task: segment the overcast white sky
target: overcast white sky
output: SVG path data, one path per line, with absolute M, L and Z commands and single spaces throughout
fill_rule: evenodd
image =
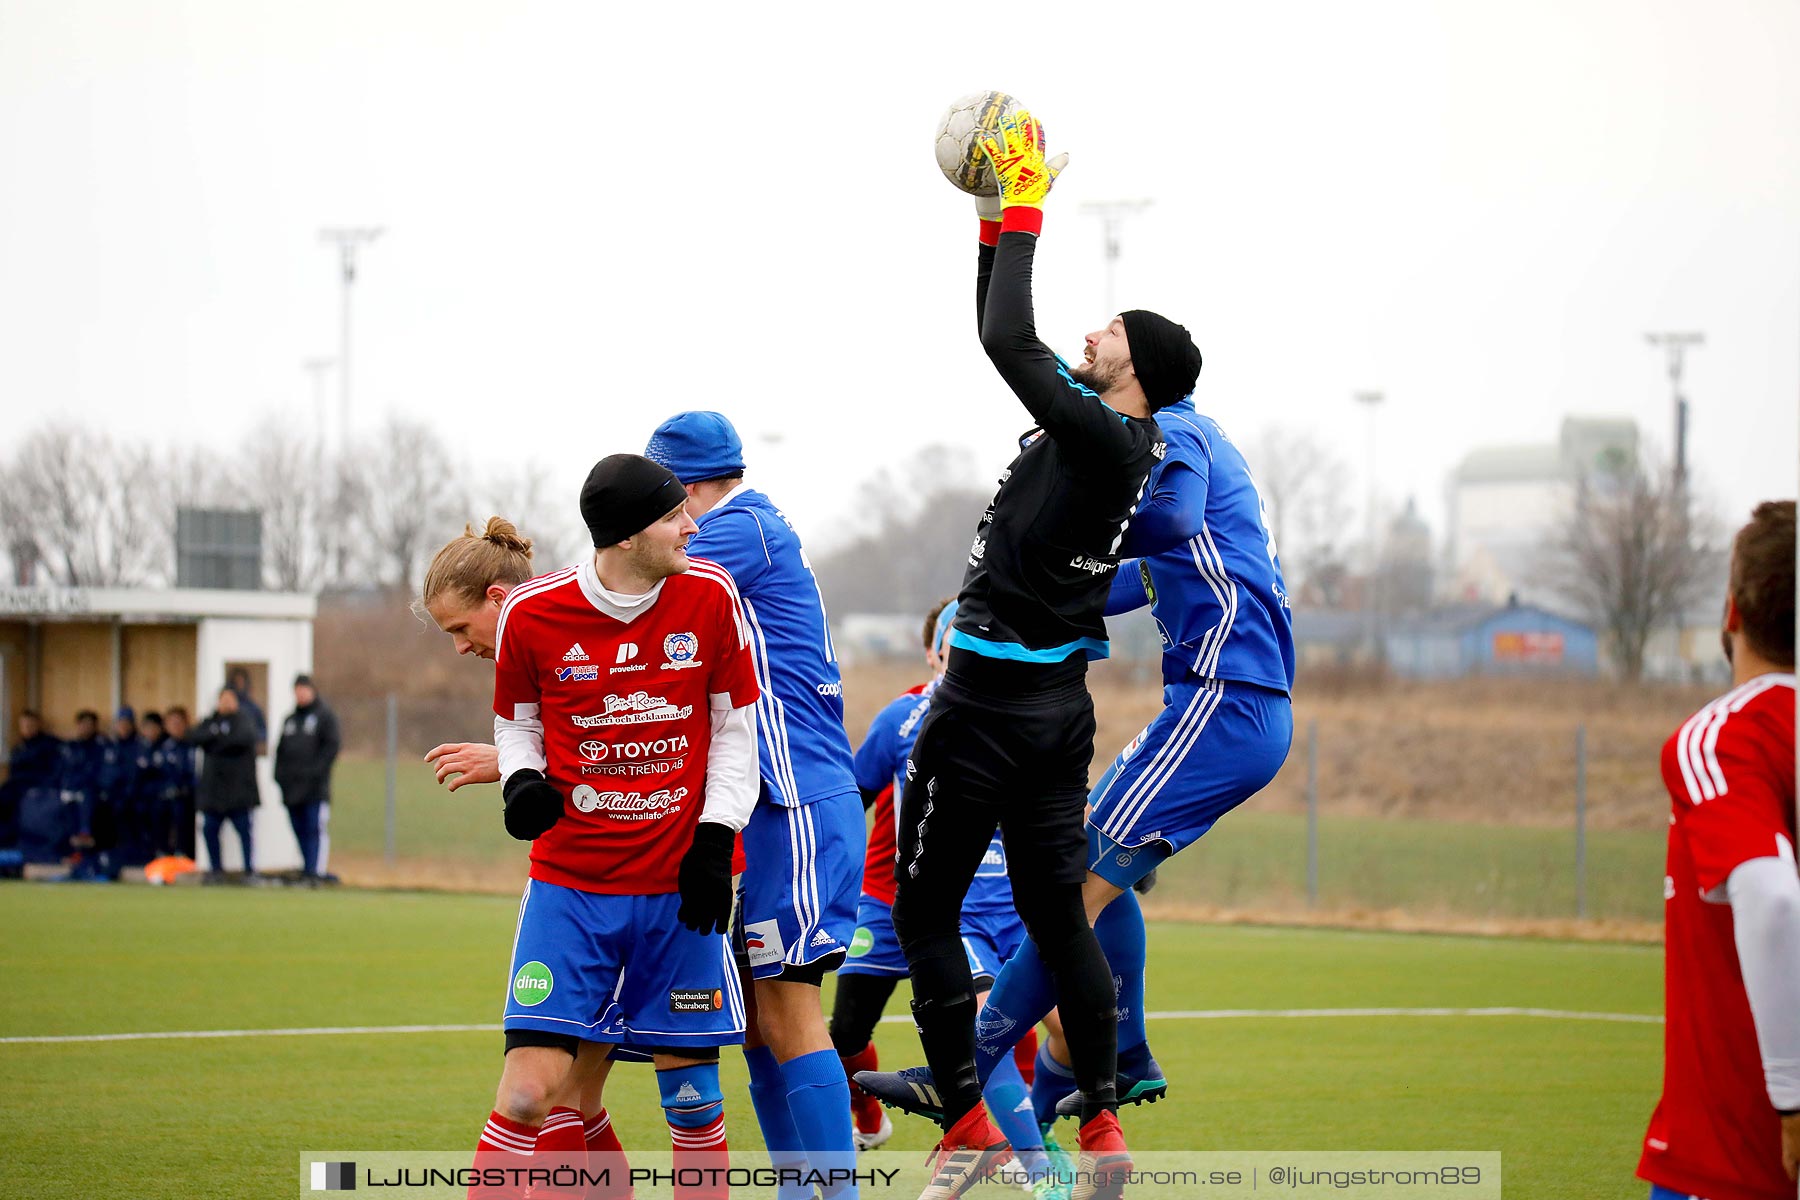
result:
M 0 0 L 0 390 L 10 431 L 49 413 L 159 442 L 181 433 L 225 446 L 272 409 L 312 420 L 303 359 L 337 350 L 336 265 L 316 236 L 322 224 L 384 225 L 358 284 L 355 378 L 361 424 L 396 410 L 439 420 L 471 462 L 546 460 L 571 493 L 600 454 L 641 447 L 657 420 L 686 407 L 720 408 L 751 438 L 755 480 L 824 543 L 861 475 L 952 436 L 997 471 L 1028 420 L 988 367 L 972 334 L 973 215 L 931 164 L 929 135 L 944 104 L 965 91 L 998 86 L 1023 98 L 1074 162 L 1050 200 L 1037 277 L 1039 331 L 1065 355 L 1106 318 L 1100 231 L 1080 202 L 1151 196 L 1156 205 L 1127 228 L 1117 307 L 1153 307 L 1190 326 L 1207 358 L 1197 399 L 1244 444 L 1273 421 L 1325 432 L 1367 477 L 1358 389 L 1381 389 L 1380 488 L 1392 502 L 1416 494 L 1440 534 L 1445 472 L 1475 445 L 1552 439 L 1564 414 L 1627 414 L 1668 444 L 1668 385 L 1646 329 L 1703 329 L 1709 344 L 1690 358 L 1694 471 L 1733 522 L 1758 498 L 1795 493 L 1800 345 L 1800 3 L 1778 0 L 1030 6 L 1005 14 L 969 6 L 472 4 L 451 2 Z

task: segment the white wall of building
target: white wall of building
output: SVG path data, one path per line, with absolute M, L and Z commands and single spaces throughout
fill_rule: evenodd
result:
M 295 869 L 301 865 L 300 852 L 272 776 L 273 754 L 281 725 L 293 706 L 291 683 L 296 675 L 313 669 L 313 628 L 311 620 L 207 618 L 198 623 L 196 675 L 199 690 L 197 716 L 209 715 L 216 707 L 218 690 L 224 685 L 227 663 L 266 662 L 270 695 L 254 697 L 264 708 L 268 731 L 268 754 L 258 758 L 257 772 L 261 803 L 254 817 L 252 836 L 255 864 L 259 872 Z M 222 869 L 242 870 L 243 862 L 236 836 L 228 827 L 221 833 Z M 201 867 L 212 869 L 203 841 L 197 840 Z

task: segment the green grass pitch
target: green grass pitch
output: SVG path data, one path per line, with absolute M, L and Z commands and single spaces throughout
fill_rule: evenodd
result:
M 1131 1144 L 1144 1149 L 1499 1149 L 1508 1197 L 1641 1197 L 1648 1190 L 1631 1175 L 1659 1079 L 1660 1025 L 1506 1017 L 1375 1017 L 1157 1019 L 1151 1042 L 1172 1083 L 1167 1101 L 1125 1112 Z M 406 893 L 8 885 L 0 886 L 6 969 L 0 993 L 0 1037 L 146 1031 L 497 1022 L 516 903 L 498 897 Z M 468 1032 L 0 1045 L 8 1093 L 2 1196 L 101 1195 L 184 1198 L 292 1195 L 299 1151 L 332 1148 L 447 1150 L 471 1149 L 499 1076 L 499 1034 Z M 1660 1012 L 1660 951 L 1654 947 L 1159 923 L 1151 928 L 1150 1010 L 1512 1006 L 1648 1014 Z M 629 1065 L 614 1071 L 607 1100 L 627 1147 L 667 1148 L 650 1071 Z M 739 1055 L 724 1055 L 730 1141 L 759 1145 Z M 885 1066 L 920 1061 L 911 1026 L 890 1022 L 877 1035 Z M 924 1150 L 934 1135 L 925 1123 L 903 1119 L 891 1148 Z M 905 1013 L 903 988 L 889 1013 Z

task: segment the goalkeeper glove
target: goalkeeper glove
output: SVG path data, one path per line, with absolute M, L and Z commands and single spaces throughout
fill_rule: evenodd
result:
M 680 863 L 678 878 L 679 904 L 677 917 L 687 929 L 703 934 L 725 933 L 730 926 L 732 901 L 731 870 L 736 834 L 730 827 L 714 822 L 700 822 L 695 829 L 693 842 Z
M 1026 111 L 1022 110 L 1003 119 L 995 134 L 983 134 L 978 140 L 978 145 L 988 160 L 998 186 L 1003 228 L 1039 233 L 1042 221 L 1041 206 L 1055 178 L 1067 161 L 1062 155 L 1054 166 L 1045 159 L 1045 136 L 1042 126 Z
M 554 826 L 564 813 L 564 799 L 561 793 L 545 779 L 541 772 L 531 769 L 521 769 L 508 776 L 503 787 L 504 803 L 504 822 L 507 832 L 516 840 L 533 841 Z
M 983 222 L 999 223 L 1003 214 L 1003 201 L 997 192 L 995 196 L 975 196 L 974 201 L 978 217 Z M 1069 156 L 1066 151 L 1047 160 L 1045 165 L 1052 185 L 1069 163 Z

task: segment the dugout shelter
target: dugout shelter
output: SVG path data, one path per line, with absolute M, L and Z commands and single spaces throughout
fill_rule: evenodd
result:
M 315 597 L 305 594 L 220 588 L 79 588 L 35 587 L 0 588 L 0 710 L 4 715 L 0 754 L 10 749 L 22 709 L 41 712 L 48 730 L 60 737 L 71 736 L 77 711 L 90 708 L 101 715 L 104 730 L 121 704 L 142 712 L 184 705 L 196 721 L 213 711 L 219 690 L 233 669 L 244 668 L 251 678 L 251 695 L 264 710 L 271 737 L 292 707 L 291 683 L 296 674 L 312 670 Z M 282 870 L 300 866 L 299 850 L 272 778 L 272 744 L 259 752 L 257 771 L 261 799 L 253 830 L 258 870 Z M 228 833 L 224 839 L 225 869 L 242 869 L 237 839 Z M 201 846 L 201 867 L 210 867 Z

